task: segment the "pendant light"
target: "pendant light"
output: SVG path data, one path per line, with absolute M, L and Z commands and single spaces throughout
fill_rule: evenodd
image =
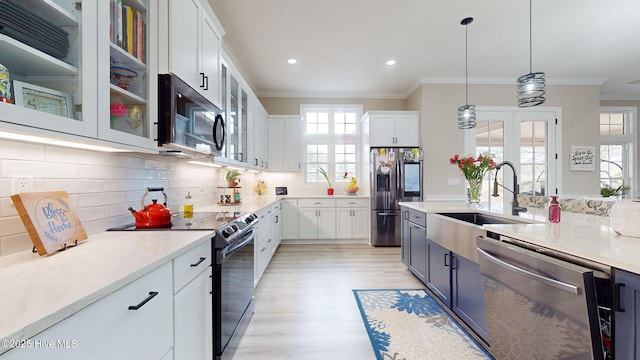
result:
M 541 72 L 532 73 L 532 41 L 531 0 L 530 1 L 529 16 L 529 21 L 530 29 L 529 27 L 530 57 L 530 69 L 529 73 L 518 78 L 517 83 L 518 107 L 530 107 L 539 105 L 545 103 L 545 73 Z
M 469 17 L 465 18 L 461 21 L 461 25 L 465 26 L 465 105 L 458 107 L 458 129 L 470 129 L 475 128 L 476 124 L 476 116 L 475 105 L 468 105 L 468 54 L 467 56 L 468 48 L 467 44 L 468 40 L 467 30 L 468 32 L 468 25 L 473 22 L 473 18 Z

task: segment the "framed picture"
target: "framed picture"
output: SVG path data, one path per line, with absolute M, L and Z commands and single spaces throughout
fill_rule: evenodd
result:
M 595 146 L 570 146 L 570 170 L 575 171 L 595 171 L 596 151 Z
M 73 109 L 73 101 L 70 94 L 47 88 L 31 84 L 16 80 L 14 80 L 13 85 L 16 105 L 52 114 L 69 118 L 74 118 Z

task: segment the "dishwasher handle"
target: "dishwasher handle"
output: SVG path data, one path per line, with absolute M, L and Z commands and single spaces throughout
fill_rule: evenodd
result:
M 498 258 L 477 247 L 478 255 L 484 256 L 487 260 L 508 270 L 510 270 L 520 274 L 526 277 L 543 283 L 556 288 L 576 295 L 580 293 L 579 289 L 577 286 L 546 277 L 516 266 Z

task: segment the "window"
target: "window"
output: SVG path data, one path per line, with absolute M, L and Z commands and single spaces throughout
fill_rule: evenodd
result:
M 600 114 L 600 172 L 601 194 L 607 195 L 611 193 L 606 190 L 625 189 L 624 194 L 629 197 L 636 197 L 637 193 L 637 184 L 634 182 L 637 177 L 636 171 L 632 165 L 634 160 L 634 150 L 636 147 L 635 133 L 637 118 L 637 108 L 633 107 L 602 107 Z
M 348 182 L 352 176 L 358 178 L 359 164 L 361 157 L 361 144 L 359 126 L 359 120 L 363 111 L 362 105 L 301 105 L 301 114 L 303 114 L 305 131 L 303 140 L 305 152 L 304 156 L 305 162 L 305 182 L 312 184 L 325 182 L 324 177 L 318 172 L 322 167 L 327 173 L 332 184 Z M 348 176 L 344 177 L 345 172 Z

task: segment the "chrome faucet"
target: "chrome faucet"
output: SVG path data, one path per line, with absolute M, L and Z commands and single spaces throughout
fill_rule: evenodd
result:
M 517 173 L 515 167 L 511 162 L 507 161 L 503 161 L 496 166 L 496 170 L 494 180 L 492 197 L 499 197 L 498 190 L 498 186 L 501 186 L 505 189 L 513 193 L 512 210 L 512 215 L 517 215 L 521 212 L 526 212 L 528 208 L 519 206 L 518 199 L 519 190 L 519 186 L 517 177 Z M 499 184 L 497 178 L 498 172 L 503 165 L 508 165 L 512 169 L 513 173 L 513 191 Z

